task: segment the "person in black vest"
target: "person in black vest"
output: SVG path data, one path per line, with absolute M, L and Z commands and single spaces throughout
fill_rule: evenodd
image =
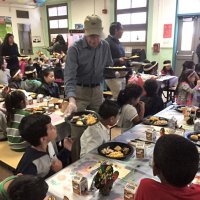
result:
M 19 69 L 19 62 L 18 58 L 20 55 L 19 53 L 17 44 L 14 42 L 14 38 L 13 34 L 9 33 L 7 33 L 4 39 L 4 41 L 2 45 L 1 54 L 3 56 L 7 56 L 6 59 L 7 64 L 7 68 L 11 71 L 17 68 Z
M 112 22 L 110 26 L 110 35 L 105 39 L 109 44 L 113 61 L 114 65 L 112 66 L 123 66 L 123 65 L 127 66 L 128 64 L 125 59 L 125 52 L 123 47 L 119 40 L 122 37 L 123 33 L 123 28 L 120 22 Z M 112 71 L 108 69 L 105 69 L 104 73 L 105 79 L 106 84 L 107 84 L 111 91 L 113 96 L 113 100 L 117 100 L 117 96 L 118 96 L 120 90 L 124 89 L 126 84 L 126 80 L 125 78 L 127 73 L 118 72 Z

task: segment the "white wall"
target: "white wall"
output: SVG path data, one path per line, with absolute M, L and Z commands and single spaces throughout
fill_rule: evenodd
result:
M 175 21 L 176 5 L 176 1 L 174 0 L 154 0 L 153 15 L 153 26 L 152 41 L 152 45 L 153 47 L 153 43 L 160 43 L 161 45 L 161 47 L 168 47 L 172 48 L 173 47 L 174 35 Z M 165 24 L 172 24 L 172 38 L 166 39 L 163 38 L 164 23 Z
M 89 15 L 94 14 L 94 0 L 72 0 L 71 3 L 71 10 L 72 28 L 76 27 L 73 25 L 78 24 L 84 24 L 84 20 L 88 14 Z M 108 37 L 107 36 L 109 33 L 109 27 L 114 18 L 115 17 L 111 15 L 111 13 L 113 9 L 113 5 L 111 5 L 111 2 L 113 1 L 107 0 L 106 1 L 106 7 L 108 11 L 108 13 L 106 14 L 102 14 L 102 9 L 104 9 L 104 0 L 96 0 L 95 3 L 95 14 L 96 14 L 101 17 L 104 29 L 103 28 L 104 37 Z
M 15 41 L 18 45 L 19 43 L 18 30 L 17 25 L 18 23 L 25 24 L 30 24 L 31 26 L 31 35 L 34 36 L 41 36 L 41 43 L 33 43 L 33 47 L 42 46 L 44 45 L 43 32 L 41 25 L 40 9 L 38 8 L 29 8 L 24 6 L 23 8 L 11 7 L 5 6 L 0 5 L 0 16 L 7 16 L 11 17 L 13 33 L 15 37 Z M 25 19 L 17 18 L 16 15 L 16 10 L 22 10 L 29 11 L 29 19 Z

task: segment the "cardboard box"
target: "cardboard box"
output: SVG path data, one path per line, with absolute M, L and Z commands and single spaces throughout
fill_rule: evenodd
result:
M 136 158 L 143 159 L 141 158 L 145 158 L 146 151 L 145 144 L 145 143 L 138 142 L 136 145 Z
M 134 200 L 134 197 L 137 189 L 137 185 L 133 183 L 128 183 L 125 185 L 124 192 L 124 200 Z
M 79 195 L 81 195 L 87 191 L 88 189 L 88 185 L 87 178 L 84 177 L 78 174 L 77 175 L 73 177 L 72 182 L 73 192 Z

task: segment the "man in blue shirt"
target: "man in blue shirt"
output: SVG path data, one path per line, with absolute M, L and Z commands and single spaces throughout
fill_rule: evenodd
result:
M 81 39 L 79 41 L 75 42 L 73 46 L 69 48 L 67 55 L 66 64 L 64 72 L 65 92 L 66 95 L 69 100 L 69 104 L 65 112 L 66 115 L 70 115 L 72 112 L 85 110 L 87 108 L 93 110 L 97 112 L 103 100 L 103 93 L 100 87 L 100 83 L 104 80 L 104 68 L 113 65 L 110 49 L 108 43 L 104 40 L 101 39 L 102 29 L 103 31 L 102 23 L 101 19 L 96 15 L 91 16 L 87 16 L 84 22 L 85 32 L 85 36 Z M 73 141 L 72 154 L 73 160 L 78 160 L 80 153 L 80 138 L 83 132 L 79 130 L 74 131 L 74 126 L 71 132 Z M 75 153 L 74 146 L 76 149 L 76 153 Z

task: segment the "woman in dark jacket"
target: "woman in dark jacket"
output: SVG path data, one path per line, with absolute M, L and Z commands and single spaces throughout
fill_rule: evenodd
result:
M 64 53 L 66 54 L 67 49 L 67 45 L 62 35 L 57 35 L 55 42 L 51 48 L 50 46 L 48 50 L 51 52 L 49 53 L 60 53 L 58 54 Z
M 14 42 L 14 38 L 13 34 L 9 33 L 7 33 L 4 39 L 4 41 L 1 48 L 1 55 L 3 56 L 7 56 L 6 59 L 7 64 L 7 68 L 11 71 L 14 69 L 18 68 L 19 70 L 19 62 L 18 58 L 20 55 L 19 53 L 17 44 Z

